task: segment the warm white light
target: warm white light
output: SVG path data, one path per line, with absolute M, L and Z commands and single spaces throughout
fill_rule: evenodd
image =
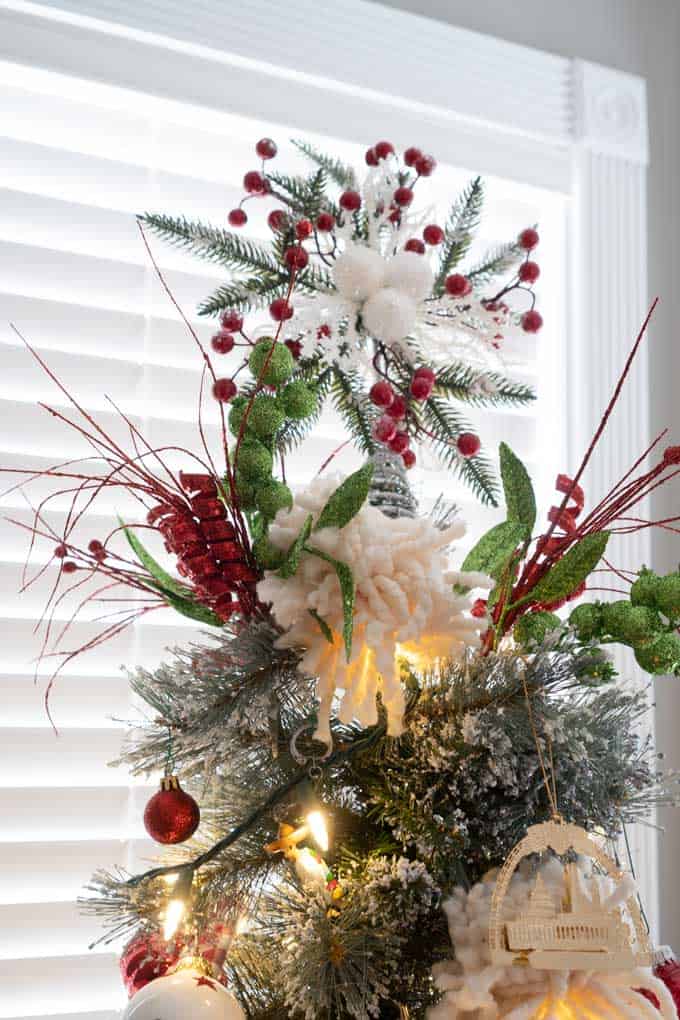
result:
M 174 886 L 179 878 L 179 874 L 177 872 L 173 873 L 165 874 L 162 877 L 163 882 L 170 887 Z
M 325 862 L 314 854 L 314 852 L 307 848 L 303 848 L 297 852 L 295 859 L 295 869 L 298 876 L 303 885 L 313 887 L 320 890 L 324 888 L 327 880 L 328 868 Z
M 329 838 L 328 831 L 323 813 L 319 810 L 313 810 L 307 816 L 306 821 L 312 837 L 322 852 L 326 852 L 329 848 Z
M 175 934 L 184 915 L 186 907 L 185 901 L 181 899 L 172 899 L 169 903 L 166 911 L 163 930 L 164 938 L 168 942 Z

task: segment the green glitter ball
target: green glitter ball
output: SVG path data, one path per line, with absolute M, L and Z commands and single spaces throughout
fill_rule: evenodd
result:
M 273 466 L 273 457 L 271 452 L 261 443 L 254 439 L 245 438 L 240 445 L 236 459 L 237 471 L 252 483 L 265 481 L 270 478 Z
M 283 483 L 276 480 L 272 480 L 258 488 L 257 497 L 257 507 L 266 519 L 273 519 L 278 511 L 282 509 L 291 509 L 293 502 L 293 498 L 290 489 Z
M 656 606 L 669 620 L 676 621 L 680 615 L 680 573 L 676 572 L 662 577 L 658 579 L 656 589 Z
M 538 611 L 522 616 L 512 631 L 515 639 L 521 646 L 526 647 L 533 643 L 540 644 L 549 632 L 562 625 L 562 621 L 556 614 L 545 611 Z
M 622 600 L 603 605 L 602 609 L 604 630 L 617 640 L 633 644 L 637 644 L 650 638 L 660 629 L 660 621 L 657 613 L 652 609 L 646 606 L 635 606 L 626 600 Z
M 261 441 L 270 440 L 276 433 L 285 421 L 285 414 L 280 401 L 273 397 L 261 393 L 254 400 L 247 422 L 247 430 L 253 432 Z
M 254 510 L 256 506 L 256 488 L 252 481 L 244 476 L 240 471 L 237 471 L 235 477 L 235 486 L 238 498 L 240 508 L 243 510 Z
M 249 359 L 249 367 L 255 379 L 259 380 L 265 384 L 278 387 L 289 379 L 294 369 L 295 362 L 289 349 L 283 344 L 274 342 L 272 337 L 266 337 L 259 340 L 251 352 Z M 267 361 L 267 369 L 262 377 L 262 372 Z M 272 353 L 272 343 L 274 348 Z
M 286 414 L 291 419 L 302 420 L 313 414 L 317 407 L 318 402 L 316 393 L 309 385 L 302 380 L 294 380 L 286 386 L 281 395 Z
M 228 420 L 229 428 L 234 436 L 238 436 L 240 432 L 240 428 L 245 410 L 248 405 L 248 398 L 244 396 L 238 396 L 232 401 L 229 413 Z
M 569 617 L 569 623 L 577 632 L 580 639 L 586 641 L 596 636 L 600 631 L 602 624 L 602 608 L 598 603 L 588 604 L 580 605 L 572 611 Z
M 630 594 L 630 600 L 633 605 L 637 605 L 647 606 L 653 608 L 656 606 L 656 593 L 660 578 L 652 571 L 643 567 L 639 574 L 638 578 L 631 587 Z
M 271 542 L 267 536 L 263 535 L 253 543 L 253 552 L 258 562 L 262 568 L 272 570 L 277 569 L 281 564 L 285 557 L 285 553 Z
M 651 640 L 639 645 L 635 649 L 635 657 L 638 663 L 643 669 L 652 674 L 663 674 L 676 670 L 680 664 L 680 636 L 674 633 L 663 633 L 658 635 Z

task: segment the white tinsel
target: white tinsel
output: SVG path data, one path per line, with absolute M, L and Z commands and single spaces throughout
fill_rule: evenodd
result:
M 458 887 L 443 905 L 456 958 L 437 964 L 434 969 L 435 984 L 444 994 L 442 1000 L 428 1011 L 428 1020 L 528 1020 L 541 1016 L 541 1020 L 561 1020 L 568 1016 L 577 1020 L 643 1020 L 659 1020 L 677 1020 L 673 1003 L 663 983 L 655 978 L 647 967 L 628 971 L 604 971 L 598 972 L 537 970 L 529 966 L 496 966 L 491 963 L 488 940 L 491 901 L 497 872 L 492 872 L 468 891 Z M 504 904 L 504 921 L 512 920 L 526 911 L 537 873 L 525 860 L 514 874 Z M 539 868 L 544 884 L 558 904 L 564 892 L 564 869 L 558 859 L 552 859 Z M 602 900 L 614 906 L 609 880 L 599 877 Z M 653 992 L 661 1004 L 661 1014 L 639 991 L 641 987 Z M 578 866 L 582 876 L 588 875 L 588 862 L 581 861 Z
M 356 588 L 353 640 L 349 663 L 342 643 L 343 603 L 334 566 L 316 556 L 304 553 L 295 576 L 284 580 L 270 572 L 258 586 L 259 599 L 272 604 L 275 619 L 286 631 L 277 643 L 281 647 L 303 648 L 302 669 L 318 679 L 317 688 L 320 704 L 317 736 L 328 741 L 330 711 L 336 692 L 343 691 L 339 717 L 346 722 L 356 718 L 365 727 L 377 721 L 376 695 L 379 691 L 388 714 L 389 733 L 401 733 L 404 699 L 398 660 L 402 656 L 425 666 L 442 657 L 460 657 L 466 649 L 478 645 L 480 622 L 469 615 L 472 597 L 453 592 L 456 582 L 469 588 L 490 586 L 488 577 L 478 574 L 463 574 L 449 569 L 448 547 L 466 530 L 458 521 L 442 531 L 428 518 L 389 518 L 367 502 L 344 528 L 324 528 L 314 533 L 309 543 L 351 568 Z M 322 477 L 296 496 L 292 511 L 280 511 L 268 532 L 272 542 L 283 550 L 290 547 L 310 513 L 316 518 L 340 480 Z M 333 632 L 333 644 L 327 641 L 311 612 L 324 619 Z

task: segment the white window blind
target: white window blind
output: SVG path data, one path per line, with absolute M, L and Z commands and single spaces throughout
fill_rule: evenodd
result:
M 105 393 L 134 417 L 152 444 L 171 443 L 197 450 L 196 414 L 200 367 L 189 337 L 157 283 L 141 242 L 133 214 L 148 208 L 221 222 L 240 197 L 242 174 L 253 166 L 253 143 L 263 135 L 273 135 L 281 145 L 280 163 L 293 172 L 304 164 L 285 140 L 298 131 L 13 64 L 0 63 L 0 465 L 36 469 L 89 452 L 72 432 L 56 426 L 36 404 L 43 399 L 65 410 L 64 399 L 6 325 L 13 321 L 83 404 L 113 430 L 119 429 Z M 111 1020 L 124 1000 L 113 949 L 86 950 L 99 931 L 94 920 L 79 914 L 75 900 L 94 868 L 118 864 L 134 870 L 155 850 L 142 831 L 141 818 L 150 787 L 106 766 L 119 750 L 123 720 L 134 712 L 120 664 L 153 666 L 170 644 L 191 639 L 195 632 L 171 613 L 154 613 L 113 641 L 77 658 L 57 682 L 51 704 L 60 735 L 54 736 L 42 707 L 42 684 L 32 684 L 32 661 L 40 648 L 34 632 L 53 571 L 20 597 L 17 593 L 28 537 L 3 520 L 0 524 L 2 714 L 0 720 L 0 1018 L 59 1017 L 63 1020 Z M 560 450 L 558 403 L 565 257 L 564 200 L 555 193 L 492 178 L 479 245 L 490 245 L 537 221 L 541 228 L 539 304 L 548 323 L 539 338 L 522 338 L 509 353 L 521 377 L 538 384 L 539 401 L 529 409 L 472 413 L 489 448 L 503 438 L 528 462 L 545 494 L 553 479 L 542 474 L 547 452 Z M 172 291 L 193 320 L 195 304 L 224 276 L 218 269 L 189 258 L 149 238 Z M 342 433 L 331 413 L 287 466 L 289 478 L 299 483 L 311 478 Z M 444 476 L 431 471 L 417 477 L 424 506 L 444 488 L 470 522 L 470 541 L 495 519 Z M 433 195 L 443 217 L 448 203 L 474 170 L 461 152 L 461 167 L 441 166 L 432 181 Z M 331 121 L 342 139 L 312 138 L 321 146 L 360 164 L 363 150 L 339 108 Z M 87 539 L 105 535 L 128 506 L 112 497 L 84 520 L 79 533 Z M 32 513 L 19 491 L 3 499 L 3 513 L 28 523 Z M 265 216 L 271 205 L 249 203 L 249 233 L 266 239 Z M 90 608 L 73 630 L 70 644 L 80 644 L 97 629 Z M 58 530 L 68 503 L 64 497 L 46 515 Z M 34 567 L 50 557 L 50 544 L 41 543 L 31 557 Z M 30 490 L 34 502 L 54 486 L 41 481 Z M 349 470 L 357 457 L 350 452 L 338 459 L 338 470 Z M 198 332 L 207 340 L 212 326 L 196 319 Z

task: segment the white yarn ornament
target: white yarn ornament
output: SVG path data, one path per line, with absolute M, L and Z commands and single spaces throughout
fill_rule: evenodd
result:
M 397 254 L 387 262 L 385 277 L 385 286 L 396 290 L 407 295 L 416 301 L 421 301 L 430 295 L 434 280 L 434 275 L 428 260 L 424 255 L 408 251 L 404 251 Z
M 458 887 L 443 905 L 456 958 L 436 964 L 433 970 L 435 984 L 444 995 L 439 1003 L 427 1011 L 428 1020 L 552 1020 L 667 1020 L 678 1020 L 671 997 L 662 982 L 653 976 L 649 968 L 590 972 L 577 970 L 570 971 L 538 970 L 528 966 L 496 966 L 491 963 L 488 939 L 490 913 L 496 873 L 492 872 L 468 891 Z M 536 875 L 525 862 L 514 874 L 504 901 L 504 919 L 508 921 L 526 913 L 530 895 L 535 886 Z M 554 857 L 538 869 L 544 885 L 556 904 L 561 903 L 564 892 L 564 868 Z M 661 1004 L 661 1013 L 639 992 L 640 987 L 652 991 Z M 601 900 L 605 904 L 612 888 L 606 878 L 601 878 Z M 586 866 L 582 863 L 580 869 L 583 875 Z
M 389 734 L 398 735 L 402 728 L 404 697 L 398 659 L 409 658 L 422 668 L 442 657 L 461 657 L 466 648 L 478 646 L 481 622 L 468 615 L 473 598 L 453 592 L 456 582 L 471 588 L 491 585 L 487 576 L 462 574 L 449 569 L 448 546 L 466 531 L 459 522 L 442 531 L 428 518 L 389 518 L 367 502 L 344 528 L 327 527 L 314 532 L 309 544 L 352 569 L 356 592 L 352 649 L 348 663 L 342 638 L 344 617 L 341 591 L 334 567 L 324 559 L 304 552 L 295 575 L 285 580 L 270 572 L 258 586 L 258 596 L 263 603 L 271 603 L 275 618 L 285 632 L 277 642 L 279 647 L 304 648 L 300 669 L 317 678 L 317 693 L 320 703 L 317 737 L 329 743 L 331 707 L 337 694 L 340 700 L 339 717 L 344 723 L 357 719 L 364 727 L 378 722 L 376 696 L 379 691 L 387 713 Z M 269 531 L 269 539 L 282 550 L 290 548 L 310 513 L 315 520 L 341 479 L 317 478 L 308 489 L 297 493 L 292 511 L 279 511 Z M 332 631 L 333 643 L 328 643 L 314 615 L 321 617 Z
M 386 262 L 380 252 L 364 246 L 348 243 L 344 251 L 335 261 L 333 268 L 333 278 L 337 291 L 342 297 L 355 302 L 362 302 L 378 291 L 384 284 Z
M 233 994 L 217 981 L 196 970 L 189 968 L 181 968 L 172 974 L 153 980 L 139 990 L 129 1002 L 123 1016 L 123 1020 L 197 1020 L 245 1020 L 245 1013 Z
M 368 333 L 387 344 L 395 343 L 405 338 L 412 332 L 417 320 L 417 306 L 413 298 L 393 288 L 381 289 L 364 303 L 362 310 L 362 320 Z

